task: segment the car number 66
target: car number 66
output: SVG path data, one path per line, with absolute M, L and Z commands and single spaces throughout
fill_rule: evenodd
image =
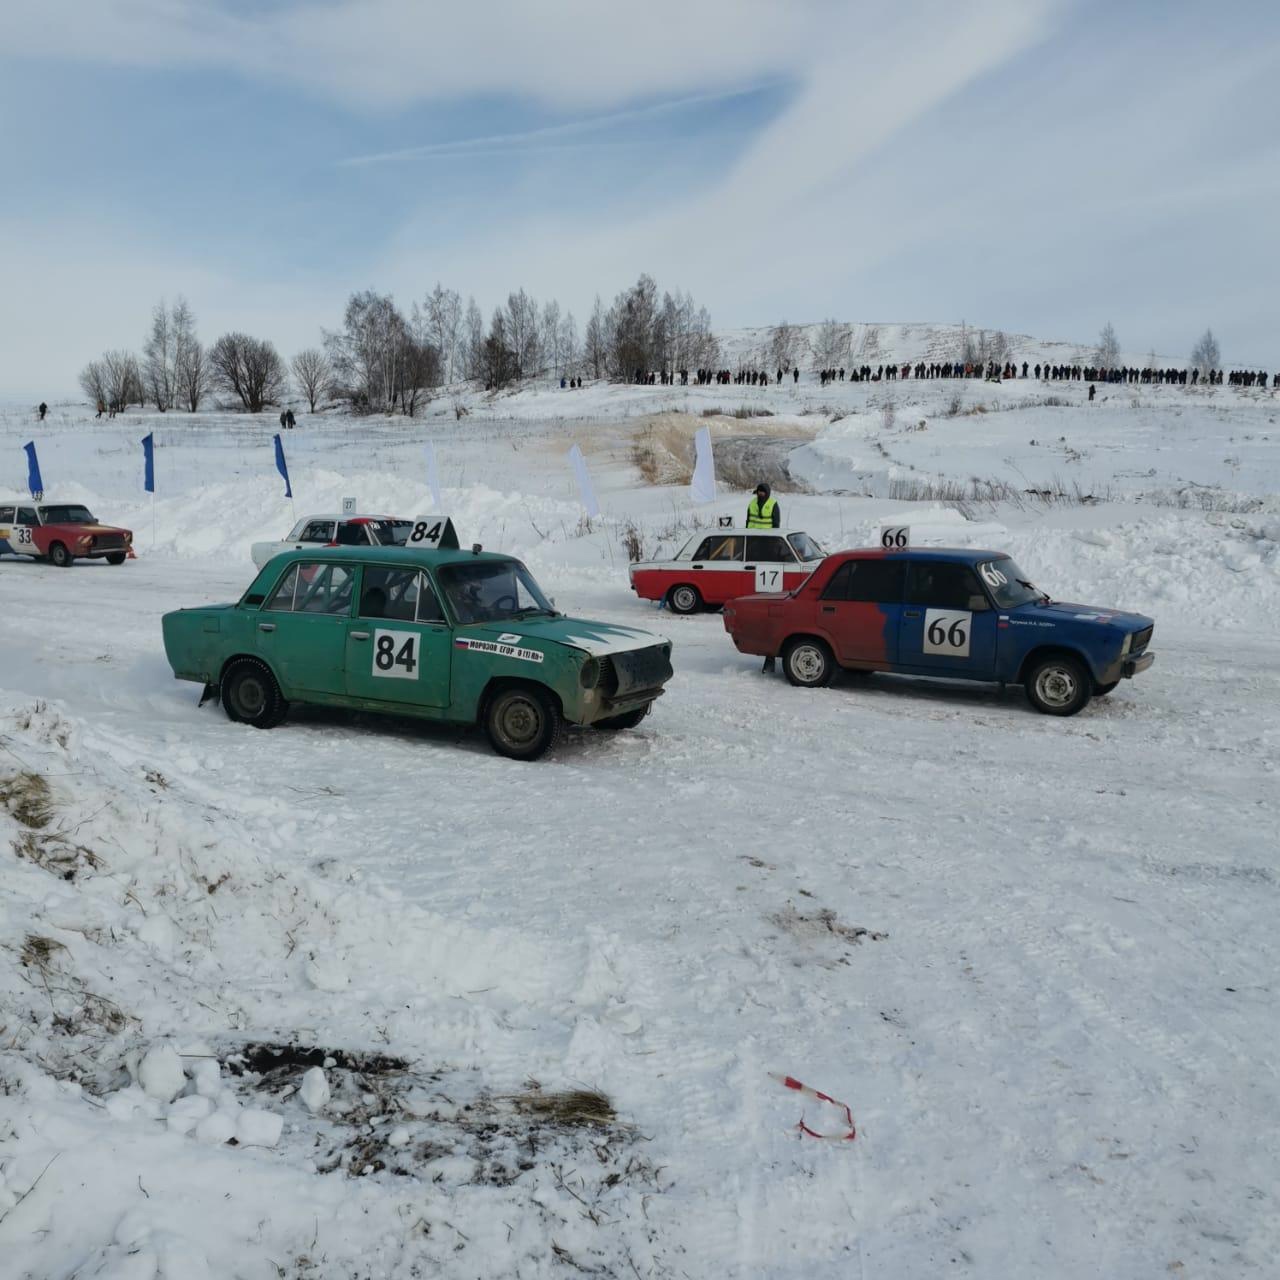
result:
M 909 546 L 910 542 L 909 526 L 890 526 L 884 528 L 881 533 L 880 542 L 881 547 L 887 550 L 903 549 Z
M 972 616 L 971 612 L 931 609 L 926 611 L 922 652 L 952 657 L 968 657 L 970 650 L 970 632 Z

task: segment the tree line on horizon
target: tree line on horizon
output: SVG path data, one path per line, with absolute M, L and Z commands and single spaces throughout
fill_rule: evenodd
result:
M 99 409 L 115 412 L 133 404 L 195 412 L 213 396 L 253 414 L 282 401 L 293 387 L 314 413 L 321 404 L 341 402 L 354 412 L 414 415 L 436 388 L 466 379 L 496 390 L 533 376 L 609 378 L 630 381 L 641 372 L 720 368 L 721 353 L 708 310 L 683 291 L 658 293 L 655 279 L 644 273 L 606 308 L 598 296 L 581 336 L 574 315 L 552 299 L 541 304 L 521 287 L 493 310 L 487 326 L 473 296 L 464 307 L 459 293 L 438 284 L 405 315 L 390 295 L 367 290 L 350 295 L 339 328 L 322 330 L 322 345 L 297 352 L 287 363 L 271 341 L 233 330 L 206 347 L 197 335 L 194 313 L 184 298 L 156 303 L 140 354 L 114 348 L 86 365 L 78 377 L 83 392 Z M 830 319 L 811 327 L 779 322 L 753 356 L 763 368 L 791 372 L 807 353 L 814 369 L 832 369 L 851 360 L 852 326 Z M 1007 336 L 999 330 L 973 329 L 961 322 L 952 358 L 969 365 L 1005 364 L 1015 354 Z M 1206 371 L 1221 364 L 1218 342 L 1209 328 L 1194 345 L 1188 366 Z M 1099 368 L 1114 368 L 1120 361 L 1120 345 L 1113 326 L 1107 323 L 1092 354 Z M 892 353 L 862 352 L 862 359 L 892 358 Z M 1156 367 L 1154 350 L 1146 367 Z

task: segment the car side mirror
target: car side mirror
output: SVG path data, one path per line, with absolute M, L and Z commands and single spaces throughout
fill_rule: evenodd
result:
M 979 594 L 969 595 L 968 606 L 969 611 L 974 612 L 978 612 L 987 611 L 990 607 L 985 597 Z

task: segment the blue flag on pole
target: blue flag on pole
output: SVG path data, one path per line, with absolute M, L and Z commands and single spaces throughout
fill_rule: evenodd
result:
M 28 479 L 29 489 L 34 500 L 39 501 L 43 496 L 43 483 L 34 442 L 30 442 L 23 446 L 27 455 L 28 467 Z
M 151 493 L 155 493 L 154 458 L 154 445 L 153 434 L 149 433 L 141 442 L 144 454 L 144 491 Z
M 284 452 L 280 435 L 276 434 L 274 439 L 276 468 L 285 482 L 286 488 L 286 496 L 291 499 L 293 498 Z

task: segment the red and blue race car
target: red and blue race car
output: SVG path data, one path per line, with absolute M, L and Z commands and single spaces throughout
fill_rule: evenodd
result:
M 828 684 L 839 669 L 889 672 L 1024 685 L 1031 704 L 1046 714 L 1070 715 L 1152 665 L 1152 619 L 1139 614 L 1050 601 L 1006 553 L 979 550 L 920 548 L 902 551 L 856 550 L 829 555 L 801 587 L 784 596 L 753 594 L 725 605 L 724 625 L 740 652 L 782 658 L 785 675 L 793 685 L 816 687 Z

